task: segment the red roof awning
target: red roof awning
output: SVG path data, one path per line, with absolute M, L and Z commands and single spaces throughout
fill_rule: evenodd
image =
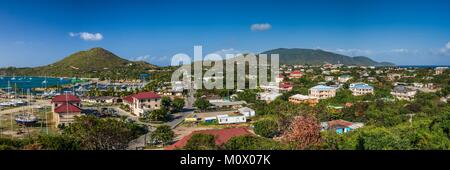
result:
M 215 129 L 205 130 L 195 131 L 188 135 L 184 137 L 180 140 L 173 144 L 165 148 L 165 150 L 171 150 L 179 148 L 183 148 L 187 143 L 190 138 L 191 138 L 193 134 L 207 134 L 214 135 L 215 137 L 215 141 L 216 145 L 221 145 L 225 143 L 233 137 L 245 135 L 252 135 L 252 134 L 247 128 L 243 127 L 239 128 L 235 128 L 221 129 Z
M 81 100 L 76 96 L 68 94 L 64 95 L 60 95 L 56 96 L 52 99 L 52 103 L 59 102 L 81 102 Z
M 69 104 L 65 103 L 67 104 L 62 104 L 62 105 L 56 108 L 55 108 L 54 112 L 57 113 L 76 113 L 81 112 L 81 109 L 76 106 L 72 105 L 73 104 Z

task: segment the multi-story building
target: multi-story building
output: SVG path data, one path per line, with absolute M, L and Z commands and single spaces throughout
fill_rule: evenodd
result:
M 320 99 L 325 99 L 333 97 L 337 94 L 336 93 L 337 88 L 324 85 L 318 85 L 309 89 L 309 96 L 316 97 Z
M 131 113 L 132 113 L 137 116 L 143 116 L 143 114 L 147 111 L 149 111 L 162 108 L 161 107 L 161 96 L 153 92 L 143 92 L 139 93 L 124 97 L 123 102 L 129 106 Z
M 351 93 L 355 96 L 359 96 L 369 94 L 373 94 L 374 92 L 374 88 L 371 86 L 365 83 L 353 83 L 349 85 L 350 92 L 351 91 L 353 92 Z
M 412 100 L 417 92 L 417 91 L 402 85 L 397 85 L 399 86 L 395 86 L 391 92 L 391 96 L 392 95 L 398 99 L 401 100 Z

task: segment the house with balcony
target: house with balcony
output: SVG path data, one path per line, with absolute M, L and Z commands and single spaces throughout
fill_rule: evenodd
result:
M 351 93 L 355 96 L 359 96 L 369 94 L 373 94 L 374 92 L 374 87 L 371 86 L 365 83 L 361 83 L 361 82 L 359 83 L 353 83 L 349 85 L 349 90 L 353 92 Z
M 323 85 L 318 85 L 309 89 L 309 96 L 314 97 L 316 97 L 320 99 L 324 99 L 331 98 L 335 96 L 336 96 L 336 94 L 337 88 L 329 86 Z
M 142 92 L 140 93 L 139 93 L 124 97 L 125 98 L 123 100 L 124 104 L 128 105 L 131 112 L 133 114 L 137 116 L 143 116 L 143 114 L 147 111 L 155 110 L 161 108 L 161 96 L 154 92 Z
M 403 85 L 396 85 L 391 92 L 391 96 L 392 95 L 396 98 L 400 100 L 410 100 L 414 99 L 414 97 L 417 92 L 417 91 L 413 89 Z

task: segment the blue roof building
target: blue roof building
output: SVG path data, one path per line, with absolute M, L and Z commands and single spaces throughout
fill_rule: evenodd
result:
M 361 82 L 359 83 L 353 83 L 349 85 L 349 89 L 351 90 L 353 95 L 355 96 L 359 96 L 369 94 L 373 94 L 374 91 L 374 87 L 371 86 L 365 83 L 361 83 Z

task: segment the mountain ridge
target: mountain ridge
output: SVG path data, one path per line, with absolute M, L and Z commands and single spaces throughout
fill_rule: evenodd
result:
M 307 64 L 311 65 L 332 64 L 356 65 L 363 66 L 391 66 L 396 64 L 388 62 L 378 62 L 364 56 L 356 56 L 352 57 L 323 50 L 319 49 L 292 48 L 278 48 L 262 52 L 259 54 L 279 54 L 280 64 Z

